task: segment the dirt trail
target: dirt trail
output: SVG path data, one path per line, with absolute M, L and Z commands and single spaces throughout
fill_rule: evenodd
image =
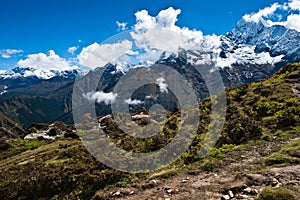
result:
M 231 190 L 234 194 L 235 197 L 230 199 L 237 199 L 236 197 L 243 199 L 254 199 L 258 191 L 272 183 L 272 181 L 280 179 L 283 183 L 285 179 L 287 184 L 292 181 L 298 188 L 300 185 L 300 165 L 295 165 L 290 167 L 276 168 L 262 166 L 258 162 L 261 158 L 269 155 L 274 152 L 279 150 L 282 146 L 299 138 L 295 138 L 287 141 L 273 142 L 267 142 L 255 145 L 249 150 L 240 150 L 228 152 L 223 160 L 224 165 L 213 172 L 205 172 L 201 170 L 197 170 L 192 172 L 188 171 L 181 172 L 174 176 L 167 179 L 158 179 L 152 180 L 125 188 L 114 187 L 104 192 L 110 197 L 107 199 L 132 200 L 142 199 L 149 200 L 188 200 L 186 199 L 196 200 L 209 199 L 213 200 L 220 199 Z M 243 192 L 248 186 L 253 190 L 248 192 Z

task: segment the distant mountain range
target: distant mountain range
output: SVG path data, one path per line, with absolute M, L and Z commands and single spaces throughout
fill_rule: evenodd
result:
M 195 49 L 179 49 L 178 52 L 164 53 L 156 63 L 167 65 L 173 68 L 195 84 L 194 87 L 202 99 L 208 96 L 203 95 L 204 88 L 202 79 L 194 70 L 192 66 L 205 66 L 209 65 L 218 67 L 226 87 L 234 87 L 246 83 L 267 78 L 286 63 L 300 61 L 300 33 L 295 30 L 288 29 L 282 26 L 277 25 L 269 27 L 260 22 L 248 22 L 243 19 L 238 22 L 236 28 L 226 34 L 216 37 L 218 41 L 219 45 L 211 45 L 211 41 L 204 41 Z M 67 123 L 72 123 L 71 107 L 72 87 L 76 78 L 86 74 L 80 70 L 65 71 L 51 70 L 39 70 L 31 68 L 23 68 L 17 67 L 0 74 L 0 112 L 27 127 L 33 123 L 44 122 L 51 122 L 57 120 L 61 120 Z M 107 92 L 111 91 L 113 87 L 116 83 L 126 72 L 118 70 L 120 67 L 118 63 L 108 63 L 106 67 L 99 89 Z M 120 66 L 129 70 L 136 70 L 134 66 L 124 63 Z M 94 71 L 102 70 L 105 68 L 98 68 Z

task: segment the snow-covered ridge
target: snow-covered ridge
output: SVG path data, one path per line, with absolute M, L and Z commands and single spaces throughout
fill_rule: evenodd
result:
M 201 40 L 191 49 L 186 49 L 180 48 L 177 52 L 163 52 L 158 60 L 159 63 L 163 63 L 164 60 L 168 60 L 168 62 L 176 62 L 176 58 L 180 57 L 180 49 L 183 49 L 186 53 L 186 60 L 188 64 L 195 65 L 204 65 L 206 64 L 221 68 L 239 65 L 255 65 L 259 67 L 261 65 L 274 65 L 281 62 L 291 62 L 300 61 L 300 34 L 299 32 L 280 25 L 268 26 L 261 21 L 255 22 L 242 19 L 232 31 L 220 36 L 203 36 Z M 135 68 L 141 66 L 148 66 L 145 61 L 140 65 L 135 65 L 124 63 L 117 63 L 117 69 L 125 73 L 132 68 Z
M 16 68 L 5 71 L 2 71 L 0 74 L 0 78 L 4 79 L 8 79 L 25 78 L 31 77 L 45 80 L 50 79 L 56 77 L 70 78 L 72 79 L 76 77 L 78 75 L 80 75 L 84 73 L 82 70 L 75 70 L 77 69 L 71 70 L 62 70 L 64 71 L 54 70 L 37 69 L 31 68 L 24 68 L 16 67 Z

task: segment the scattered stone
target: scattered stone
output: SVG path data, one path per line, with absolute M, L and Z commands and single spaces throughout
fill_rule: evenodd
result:
M 251 198 L 247 195 L 239 194 L 235 197 L 238 199 L 248 199 Z
M 131 195 L 132 195 L 136 192 L 132 191 L 128 194 Z
M 182 182 L 183 183 L 189 182 L 187 181 L 191 179 L 188 177 L 185 178 L 187 179 L 183 179 Z
M 224 200 L 230 200 L 230 196 L 228 195 L 223 195 L 221 199 Z
M 257 195 L 259 192 L 257 189 L 252 189 L 251 194 Z
M 116 192 L 111 195 L 113 196 L 120 197 L 121 196 L 121 192 L 119 191 Z
M 237 194 L 238 193 L 244 189 L 248 187 L 247 186 L 244 181 L 235 181 L 237 182 L 233 182 L 230 186 L 230 189 L 232 192 Z
M 231 198 L 235 197 L 234 196 L 233 192 L 230 190 L 229 189 L 228 194 L 230 197 Z
M 150 183 L 151 183 L 155 185 L 159 184 L 158 183 L 158 181 L 156 180 L 150 180 L 149 184 Z
M 287 181 L 289 182 L 285 185 L 290 185 L 295 186 L 299 184 L 300 186 L 300 182 L 298 181 Z
M 243 190 L 243 191 L 250 194 L 252 190 L 250 187 L 248 187 Z
M 253 188 L 248 187 L 244 189 L 243 192 L 249 194 L 253 195 L 257 195 L 259 193 L 257 189 L 253 189 Z
M 158 181 L 156 180 L 150 180 L 148 183 L 144 184 L 140 187 L 143 187 L 141 188 L 145 190 L 146 189 L 153 188 L 157 186 L 158 185 Z
M 168 189 L 165 191 L 169 194 L 174 194 L 180 191 L 177 189 Z
M 174 192 L 174 190 L 172 189 L 168 189 L 167 192 L 169 194 L 173 194 Z
M 148 184 L 149 188 L 153 188 L 158 185 L 158 184 L 157 180 L 150 180 Z
M 131 116 L 132 120 L 135 121 L 140 125 L 146 125 L 150 123 L 150 116 L 145 114 L 142 112 L 143 113 Z
M 272 180 L 272 184 L 273 188 L 275 186 L 280 182 L 275 178 L 273 178 Z
M 108 115 L 98 118 L 99 125 L 99 129 L 100 127 L 101 129 L 106 127 L 107 125 L 112 124 L 112 120 L 113 118 L 111 114 L 108 114 Z
M 280 183 L 278 183 L 275 187 L 276 188 L 278 188 L 283 185 Z

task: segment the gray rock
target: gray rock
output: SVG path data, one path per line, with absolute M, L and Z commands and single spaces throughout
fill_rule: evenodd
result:
M 275 178 L 273 178 L 272 180 L 272 184 L 273 188 L 275 186 L 280 182 Z
M 120 197 L 121 196 L 121 192 L 119 191 L 116 192 L 111 195 L 113 196 Z
M 168 189 L 166 192 L 169 194 L 174 194 L 178 192 L 178 189 Z
M 255 185 L 270 185 L 270 184 L 272 181 L 273 180 L 268 177 L 264 176 L 260 174 L 248 174 L 246 175 L 247 181 L 246 179 L 246 184 L 250 186 Z
M 259 192 L 257 189 L 252 189 L 251 194 L 257 195 Z
M 252 189 L 249 187 L 248 187 L 243 190 L 243 191 L 249 194 L 251 193 Z
M 235 197 L 238 199 L 248 199 L 251 198 L 247 195 L 239 194 Z
M 247 188 L 247 186 L 244 181 L 240 180 L 241 181 L 237 181 L 230 184 L 229 188 L 232 192 L 237 194 L 238 193 L 242 191 L 243 189 Z
M 36 140 L 34 139 L 43 140 L 55 140 L 55 139 L 54 137 L 43 134 L 32 133 L 27 135 L 23 138 L 26 140 Z
M 230 200 L 230 196 L 228 195 L 223 195 L 221 199 L 224 200 Z
M 147 183 L 147 188 L 153 188 L 158 185 L 158 181 L 156 180 L 150 180 L 148 184 Z
M 234 193 L 230 190 L 229 189 L 228 194 L 230 197 L 231 198 L 235 197 L 234 196 Z

